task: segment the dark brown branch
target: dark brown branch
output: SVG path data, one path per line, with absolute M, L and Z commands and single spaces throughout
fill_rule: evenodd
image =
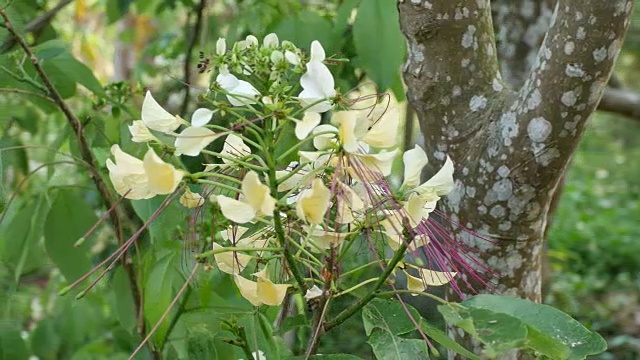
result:
M 621 89 L 607 88 L 598 106 L 598 110 L 612 113 L 625 116 L 636 121 L 640 121 L 640 94 L 629 90 Z
M 25 33 L 38 32 L 45 28 L 48 25 L 55 15 L 67 5 L 74 1 L 72 0 L 61 0 L 57 5 L 40 16 L 32 20 L 25 25 L 24 31 Z M 9 37 L 2 45 L 0 48 L 0 53 L 3 53 L 11 49 L 16 43 L 16 39 L 15 35 Z
M 91 178 L 99 194 L 106 209 L 111 209 L 110 218 L 112 224 L 116 230 L 119 244 L 123 244 L 126 240 L 121 222 L 121 219 L 127 219 L 121 215 L 120 209 L 115 205 L 115 201 L 108 186 L 99 172 L 96 159 L 91 150 L 84 137 L 84 131 L 82 123 L 61 96 L 42 67 L 37 58 L 23 37 L 17 33 L 5 12 L 4 9 L 0 9 L 0 15 L 4 20 L 4 26 L 27 55 L 44 84 L 48 92 L 48 96 L 54 101 L 63 113 L 69 124 L 74 131 L 82 159 L 88 166 Z M 123 257 L 122 265 L 128 275 L 138 319 L 142 319 L 143 308 L 142 307 L 142 294 L 137 282 L 135 271 L 131 265 L 126 261 L 126 257 Z M 145 323 L 139 321 L 138 326 L 138 332 L 142 339 L 146 337 Z M 160 354 L 151 347 L 149 349 L 154 359 L 160 359 Z
M 203 17 L 206 6 L 206 0 L 201 0 L 198 5 L 194 9 L 196 19 L 190 34 L 189 37 L 184 64 L 184 77 L 183 81 L 185 86 L 185 93 L 183 101 L 180 108 L 180 114 L 184 116 L 190 100 L 190 84 L 192 68 L 194 64 L 192 64 L 193 51 L 199 39 L 202 29 Z

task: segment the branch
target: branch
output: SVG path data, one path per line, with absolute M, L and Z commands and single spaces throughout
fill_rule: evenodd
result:
M 566 0 L 558 3 L 548 32 L 537 56 L 536 64 L 532 69 L 513 106 L 504 112 L 501 117 L 516 118 L 518 128 L 508 141 L 515 148 L 530 148 L 539 167 L 537 176 L 556 179 L 555 173 L 562 173 L 575 149 L 589 117 L 596 107 L 605 90 L 629 24 L 632 6 L 620 8 L 619 3 L 596 0 Z
M 636 121 L 640 121 L 640 94 L 629 90 L 609 88 L 607 88 L 598 106 L 598 110 L 608 112 L 625 116 Z
M 82 123 L 63 99 L 43 69 L 37 58 L 23 37 L 17 33 L 5 12 L 5 9 L 0 9 L 0 15 L 4 20 L 4 26 L 27 55 L 44 84 L 48 92 L 48 95 L 57 105 L 63 113 L 68 122 L 74 131 L 82 159 L 87 164 L 91 178 L 99 194 L 106 209 L 110 209 L 110 219 L 112 224 L 116 230 L 119 244 L 123 244 L 126 240 L 120 220 L 128 218 L 120 215 L 120 209 L 118 208 L 106 183 L 98 170 L 96 158 L 91 151 L 84 137 Z M 142 297 L 141 292 L 138 286 L 135 272 L 131 264 L 127 263 L 126 258 L 122 257 L 122 265 L 128 275 L 138 318 L 142 320 Z M 144 321 L 139 321 L 138 326 L 138 332 L 141 337 L 146 337 L 146 331 Z M 160 354 L 150 347 L 150 351 L 154 359 L 160 359 Z
M 67 5 L 74 1 L 72 0 L 61 0 L 56 6 L 46 12 L 42 15 L 32 20 L 24 26 L 24 33 L 38 32 L 48 25 L 55 15 Z M 16 41 L 16 35 L 11 35 L 2 45 L 0 48 L 0 53 L 3 53 L 11 49 L 15 45 Z
M 473 110 L 481 110 L 487 103 L 487 98 L 478 95 L 492 88 L 495 80 L 499 75 L 490 8 L 487 1 L 475 1 L 466 0 L 462 8 L 459 1 L 442 1 L 421 3 L 414 1 L 404 1 L 399 4 L 402 32 L 407 36 L 409 53 L 404 72 L 408 90 L 408 96 L 421 120 L 429 117 L 430 110 L 437 107 L 442 107 L 442 103 L 448 104 L 448 113 L 435 115 L 449 117 L 452 121 L 461 116 L 452 116 L 457 110 L 462 113 L 468 111 L 470 104 Z
M 206 6 L 206 0 L 201 0 L 199 4 L 195 7 L 194 11 L 196 15 L 196 20 L 189 38 L 184 64 L 184 74 L 185 94 L 184 99 L 180 108 L 180 114 L 184 115 L 187 109 L 190 98 L 190 82 L 192 65 L 192 56 L 193 50 L 198 41 L 202 26 L 204 10 Z

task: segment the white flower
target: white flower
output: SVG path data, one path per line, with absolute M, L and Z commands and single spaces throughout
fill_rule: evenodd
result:
M 298 217 L 302 220 L 312 224 L 321 224 L 329 205 L 331 194 L 330 190 L 325 186 L 321 179 L 315 179 L 312 184 L 312 188 L 303 191 L 300 195 L 297 202 L 296 210 Z
M 183 122 L 180 117 L 172 115 L 158 104 L 149 91 L 148 90 L 143 101 L 141 117 L 145 125 L 150 129 L 165 133 L 170 133 L 177 129 Z
M 319 124 L 321 120 L 321 116 L 319 113 L 309 112 L 305 112 L 302 120 L 293 120 L 296 124 L 295 129 L 295 134 L 298 139 L 301 140 L 305 139 L 314 128 Z
M 260 94 L 256 88 L 246 81 L 240 80 L 235 76 L 223 69 L 217 77 L 216 80 L 219 84 L 221 88 L 228 92 L 227 98 L 233 106 L 240 106 L 254 104 L 256 103 L 256 97 L 260 95 Z
M 284 56 L 282 52 L 278 50 L 275 50 L 271 53 L 270 58 L 271 62 L 275 64 L 277 64 L 283 61 L 284 60 Z
M 322 113 L 328 111 L 332 106 L 330 99 L 336 96 L 334 79 L 330 71 L 323 63 L 325 56 L 324 50 L 318 41 L 313 41 L 311 45 L 311 53 L 310 60 L 306 65 L 307 71 L 301 76 L 300 83 L 303 90 L 298 96 L 302 106 L 306 107 L 311 106 L 305 111 Z
M 192 115 L 191 120 L 191 126 L 197 127 L 201 127 L 206 125 L 211 121 L 214 111 L 204 108 L 197 108 Z
M 251 150 L 244 142 L 240 137 L 232 133 L 230 133 L 225 140 L 221 154 L 226 155 L 233 158 L 242 158 L 250 154 L 251 154 Z M 230 165 L 235 163 L 231 160 L 223 158 L 221 159 L 225 164 Z
M 129 199 L 147 199 L 156 195 L 149 189 L 148 178 L 144 170 L 143 161 L 140 160 L 122 151 L 118 144 L 111 146 L 111 152 L 115 159 L 115 162 L 108 158 L 106 164 L 109 171 L 109 177 L 117 193 Z
M 149 190 L 155 194 L 163 195 L 173 193 L 181 181 L 183 176 L 183 173 L 170 164 L 165 162 L 150 148 L 145 155 L 143 161 L 143 167 L 148 179 Z
M 275 200 L 270 195 L 270 191 L 269 187 L 261 183 L 258 177 L 258 174 L 253 171 L 249 171 L 245 176 L 242 182 L 241 189 L 243 197 L 239 200 L 221 195 L 216 196 L 217 201 L 224 216 L 231 221 L 238 223 L 246 223 L 251 221 L 257 216 L 262 215 L 271 216 L 275 208 Z
M 132 141 L 138 143 L 153 141 L 160 141 L 153 135 L 152 135 L 149 129 L 142 120 L 134 120 L 132 125 L 128 126 L 129 131 L 132 136 Z
M 176 148 L 175 154 L 177 155 L 198 156 L 202 150 L 208 146 L 212 142 L 222 134 L 215 134 L 212 130 L 205 127 L 198 127 L 192 126 L 185 129 L 177 136 L 174 144 Z
M 424 167 L 428 164 L 428 159 L 423 149 L 419 146 L 415 145 L 414 149 L 408 150 L 403 154 L 404 170 L 404 178 L 401 188 L 414 188 L 419 185 L 422 171 Z
M 323 295 L 323 290 L 321 289 L 316 285 L 315 284 L 312 288 L 308 289 L 307 290 L 304 296 L 304 299 L 308 301 L 319 297 Z

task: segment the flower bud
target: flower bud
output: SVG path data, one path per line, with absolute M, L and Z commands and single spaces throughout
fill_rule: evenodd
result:
M 248 35 L 245 40 L 247 48 L 258 45 L 258 40 L 255 36 L 251 35 Z
M 270 58 L 271 62 L 275 64 L 277 64 L 283 61 L 284 57 L 283 53 L 281 51 L 275 50 L 271 53 Z
M 219 38 L 216 43 L 216 54 L 220 56 L 224 55 L 226 51 L 226 42 L 225 38 Z
M 266 35 L 263 42 L 263 47 L 268 48 L 274 48 L 279 46 L 279 40 L 276 34 L 275 33 L 271 33 L 267 35 Z
M 300 59 L 298 55 L 291 51 L 286 51 L 284 55 L 285 59 L 291 64 L 295 66 L 299 65 L 300 61 Z

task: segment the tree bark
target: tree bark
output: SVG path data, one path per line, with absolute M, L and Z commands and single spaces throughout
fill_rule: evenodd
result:
M 408 41 L 409 56 L 402 73 L 408 88 L 408 99 L 417 112 L 425 139 L 426 150 L 431 162 L 437 166 L 449 155 L 456 165 L 455 188 L 439 207 L 446 217 L 491 240 L 483 240 L 450 226 L 453 236 L 479 249 L 478 258 L 498 274 L 493 279 L 495 292 L 541 302 L 541 256 L 545 226 L 553 194 L 577 146 L 588 118 L 598 105 L 621 47 L 633 6 L 634 1 L 560 0 L 553 11 L 545 4 L 532 5 L 521 14 L 523 18 L 549 11 L 549 23 L 542 22 L 534 29 L 526 28 L 531 43 L 544 39 L 534 55 L 527 52 L 527 70 L 511 71 L 517 65 L 499 67 L 497 55 L 528 51 L 525 47 L 510 49 L 503 44 L 496 48 L 490 3 L 486 0 L 430 1 L 410 0 L 399 3 L 401 28 Z M 503 79 L 503 71 L 508 77 L 508 82 Z

